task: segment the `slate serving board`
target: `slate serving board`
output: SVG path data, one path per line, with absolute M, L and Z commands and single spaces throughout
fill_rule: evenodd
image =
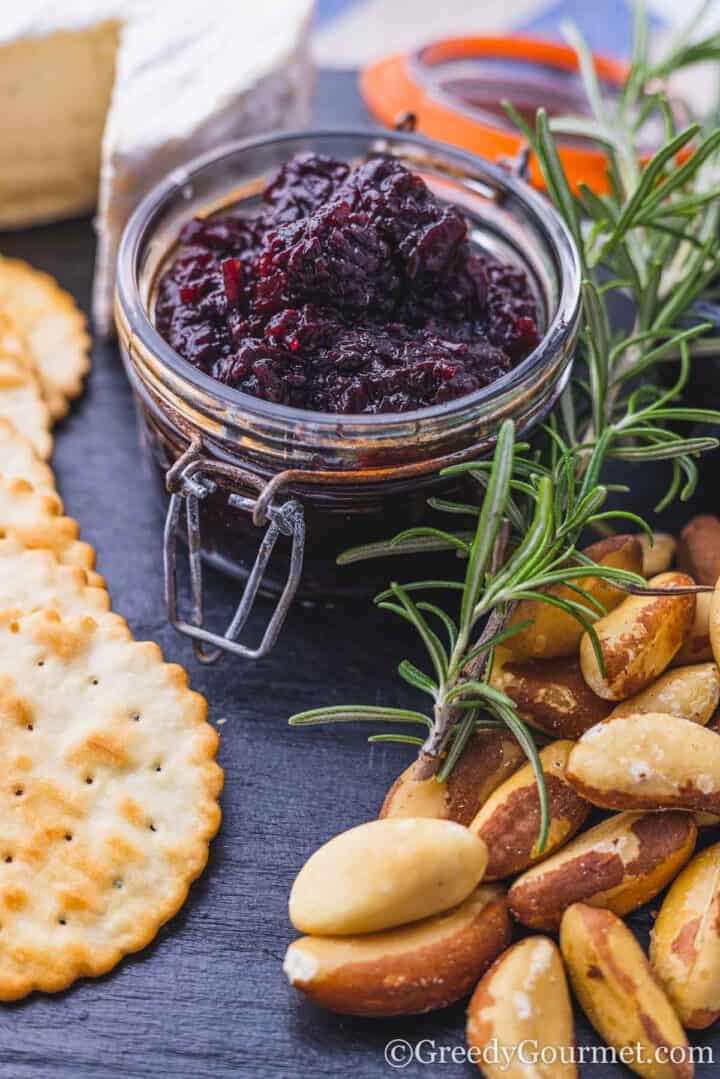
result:
M 375 815 L 388 785 L 410 758 L 406 747 L 367 745 L 367 730 L 351 727 L 290 731 L 285 720 L 296 709 L 336 702 L 412 704 L 412 694 L 392 673 L 397 661 L 414 653 L 414 641 L 401 624 L 366 604 L 345 609 L 295 608 L 273 656 L 255 665 L 229 659 L 208 670 L 195 664 L 188 644 L 166 626 L 161 591 L 161 516 L 139 450 L 130 393 L 114 346 L 97 345 L 87 393 L 58 430 L 54 464 L 67 511 L 81 522 L 83 537 L 95 546 L 117 610 L 128 619 L 137 637 L 157 639 L 169 659 L 188 665 L 194 687 L 206 695 L 223 740 L 219 758 L 226 772 L 223 825 L 206 871 L 182 912 L 162 931 L 154 944 L 100 980 L 87 980 L 54 997 L 37 995 L 15 1005 L 0 1006 L 0 1079 L 85 1079 L 89 1077 L 280 1077 L 314 1079 L 351 1074 L 357 1079 L 393 1074 L 383 1057 L 384 1046 L 392 1038 L 433 1041 L 437 1049 L 463 1046 L 464 1004 L 424 1018 L 383 1022 L 353 1020 L 326 1014 L 289 989 L 281 972 L 282 955 L 292 935 L 286 916 L 287 895 L 294 875 L 307 856 L 329 836 Z M 0 236 L 0 250 L 52 272 L 88 310 L 94 243 L 89 219 Z M 319 79 L 316 118 L 319 123 L 367 122 L 352 75 L 324 74 Z M 714 462 L 707 462 L 704 485 L 691 506 L 675 507 L 662 524 L 673 528 L 699 510 L 717 508 Z M 218 625 L 227 617 L 236 586 L 220 577 L 211 577 L 207 591 L 208 614 Z M 477 1076 L 472 1064 L 413 1062 L 401 1072 L 406 1076 Z M 582 1071 L 598 1079 L 628 1072 L 598 1064 Z M 581 1044 L 600 1044 L 581 1017 L 577 1033 Z M 257 638 L 267 611 L 255 615 L 249 630 Z M 720 1035 L 696 1038 L 699 1044 L 714 1044 L 720 1062 Z M 643 483 L 643 503 L 652 504 L 654 479 Z M 642 914 L 634 921 L 642 935 L 650 919 Z M 711 1065 L 697 1069 L 701 1077 L 717 1074 Z

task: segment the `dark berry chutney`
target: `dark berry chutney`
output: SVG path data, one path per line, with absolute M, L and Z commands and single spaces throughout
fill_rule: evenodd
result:
M 349 414 L 396 413 L 432 406 L 470 394 L 507 373 L 528 355 L 539 342 L 536 305 L 525 273 L 480 250 L 469 237 L 467 221 L 458 207 L 440 202 L 421 178 L 390 157 L 374 157 L 355 167 L 319 154 L 299 154 L 285 164 L 264 191 L 262 208 L 254 215 L 235 213 L 193 219 L 182 230 L 172 263 L 159 282 L 155 314 L 158 331 L 183 358 L 221 382 L 266 401 L 312 411 Z

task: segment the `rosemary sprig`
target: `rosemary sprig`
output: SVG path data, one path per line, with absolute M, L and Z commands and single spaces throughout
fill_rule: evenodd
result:
M 651 63 L 647 48 L 648 28 L 643 5 L 636 3 L 634 58 L 624 92 L 616 102 L 604 96 L 589 50 L 573 26 L 565 31 L 577 54 L 593 117 L 549 117 L 540 109 L 532 131 L 509 104 L 506 109 L 524 133 L 540 165 L 550 197 L 572 233 L 581 255 L 583 319 L 576 373 L 554 413 L 530 442 L 516 442 L 512 420 L 502 424 L 492 459 L 456 465 L 444 474 L 471 477 L 478 494 L 477 503 L 431 499 L 432 508 L 447 515 L 448 528 L 415 527 L 387 542 L 356 548 L 339 556 L 340 564 L 380 555 L 455 550 L 464 571 L 461 580 L 437 579 L 390 585 L 374 602 L 414 626 L 427 652 L 428 671 L 402 660 L 399 676 L 429 698 L 427 712 L 339 705 L 292 716 L 291 725 L 360 720 L 418 724 L 424 736 L 388 733 L 371 736 L 371 740 L 408 742 L 420 748 L 416 776 L 447 779 L 474 731 L 502 725 L 512 730 L 536 771 L 542 819 L 537 850 L 545 848 L 548 826 L 547 793 L 534 737 L 509 698 L 490 684 L 495 648 L 525 626 L 507 626 L 516 605 L 525 598 L 553 604 L 577 620 L 589 636 L 602 669 L 603 663 L 594 623 L 604 611 L 577 581 L 588 575 L 588 560 L 576 549 L 584 530 L 616 520 L 649 532 L 647 524 L 631 511 L 606 508 L 612 488 L 602 483 L 605 464 L 615 458 L 633 465 L 668 460 L 671 479 L 657 509 L 692 496 L 698 480 L 697 457 L 718 445 L 716 438 L 679 434 L 678 425 L 720 424 L 720 413 L 676 404 L 689 379 L 694 345 L 711 324 L 687 325 L 693 306 L 720 271 L 718 228 L 720 221 L 720 128 L 706 130 L 698 123 L 678 132 L 664 81 L 682 66 L 720 55 L 720 35 L 692 42 L 690 31 L 681 32 L 663 59 Z M 610 193 L 598 196 L 582 185 L 574 192 L 565 177 L 555 135 L 574 134 L 593 139 L 606 156 Z M 613 330 L 608 305 L 615 292 L 630 297 L 637 315 L 630 333 Z M 659 117 L 666 135 L 665 145 L 643 160 L 642 132 L 649 121 Z M 634 592 L 645 584 L 637 575 L 593 564 L 593 574 Z M 653 380 L 654 370 L 670 359 L 678 362 L 678 377 L 668 389 Z M 574 594 L 571 600 L 546 593 L 547 587 L 561 583 Z M 460 602 L 441 607 L 436 601 L 438 593 Z

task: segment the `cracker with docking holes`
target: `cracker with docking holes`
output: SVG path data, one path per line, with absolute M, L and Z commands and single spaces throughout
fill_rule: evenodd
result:
M 104 974 L 127 954 L 145 947 L 184 903 L 191 883 L 206 866 L 209 842 L 219 827 L 222 771 L 215 760 L 219 736 L 206 720 L 206 700 L 189 689 L 184 669 L 164 662 L 158 645 L 133 641 L 125 620 L 115 615 L 63 618 L 47 610 L 20 618 L 0 617 L 0 864 L 0 1000 L 15 1000 L 34 990 L 58 991 L 80 977 Z
M 4 355 L 2 343 L 2 330 L 0 326 L 0 417 L 10 421 L 15 427 L 32 445 L 38 455 L 44 459 L 49 457 L 52 451 L 53 441 L 50 432 L 52 420 L 48 406 L 43 396 L 39 380 L 32 367 L 23 365 L 21 361 Z
M 0 541 L 0 613 L 21 615 L 40 610 L 52 609 L 62 615 L 89 615 L 98 618 L 110 611 L 110 601 L 107 590 L 89 585 L 87 573 L 78 566 L 62 565 L 51 551 L 27 549 L 11 537 Z
M 24 479 L 40 490 L 55 490 L 54 475 L 49 465 L 39 457 L 31 442 L 24 436 L 20 434 L 12 422 L 0 416 L 0 466 L 5 476 Z M 0 394 L 0 415 L 2 411 L 2 398 Z
M 89 355 L 91 342 L 85 318 L 71 295 L 61 288 L 54 278 L 21 261 L 0 256 L 0 304 L 10 316 L 14 325 L 27 342 L 38 372 L 45 396 L 53 418 L 60 418 L 67 412 L 69 400 L 81 395 L 84 378 L 90 367 Z
M 63 505 L 56 493 L 45 491 L 36 491 L 30 483 L 21 478 L 7 478 L 0 474 L 0 538 L 8 536 L 30 549 L 45 549 L 51 551 L 62 564 L 78 566 L 86 571 L 91 584 L 101 586 L 105 583 L 94 570 L 95 552 L 90 545 L 78 539 L 79 527 L 76 521 L 63 515 Z

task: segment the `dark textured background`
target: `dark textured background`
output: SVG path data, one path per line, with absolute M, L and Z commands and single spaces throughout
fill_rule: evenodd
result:
M 4 1079 L 193 1076 L 374 1077 L 392 1073 L 383 1060 L 383 1046 L 392 1037 L 435 1040 L 438 1046 L 463 1046 L 463 1004 L 421 1019 L 385 1022 L 350 1020 L 321 1012 L 287 987 L 280 966 L 291 933 L 285 904 L 292 878 L 306 857 L 329 836 L 375 815 L 388 784 L 409 759 L 409 751 L 399 746 L 367 746 L 363 730 L 348 727 L 293 731 L 286 726 L 287 716 L 296 709 L 340 701 L 410 703 L 413 695 L 393 675 L 394 666 L 412 647 L 411 637 L 389 616 L 381 616 L 368 605 L 345 609 L 296 608 L 272 657 L 255 665 L 229 659 L 209 671 L 194 664 L 189 646 L 166 626 L 161 595 L 160 518 L 138 448 L 131 398 L 114 346 L 97 346 L 87 392 L 58 431 L 54 463 L 67 511 L 81 522 L 83 537 L 97 547 L 99 568 L 108 580 L 116 610 L 126 616 L 137 637 L 157 639 L 168 657 L 188 665 L 194 687 L 208 696 L 212 722 L 223 720 L 220 759 L 226 771 L 223 825 L 206 872 L 193 889 L 186 907 L 161 933 L 154 944 L 101 980 L 85 981 L 54 997 L 38 995 L 0 1010 L 0 1077 Z M 0 237 L 0 251 L 27 259 L 56 275 L 88 310 L 94 241 L 89 220 Z M 364 119 L 351 76 L 327 75 L 319 81 L 317 119 L 323 123 Z M 214 577 L 207 593 L 209 614 L 219 625 L 231 605 L 234 585 Z M 404 1075 L 478 1075 L 471 1064 L 412 1064 Z M 710 467 L 705 466 L 706 484 L 694 506 L 711 507 L 715 496 Z M 600 1065 L 583 1071 L 598 1078 L 623 1073 Z M 578 1031 L 581 1043 L 598 1044 L 582 1019 Z M 679 507 L 668 520 L 676 525 L 689 515 L 689 507 Z M 256 638 L 265 612 L 260 611 L 249 630 Z M 706 1066 L 697 1073 L 709 1077 L 719 1069 Z M 652 497 L 643 478 L 643 501 Z

